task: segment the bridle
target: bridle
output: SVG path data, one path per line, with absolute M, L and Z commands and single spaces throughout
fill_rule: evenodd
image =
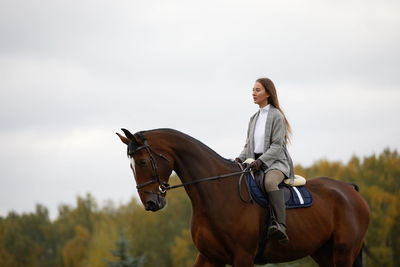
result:
M 153 153 L 165 160 L 169 162 L 168 158 L 161 154 L 157 153 L 151 148 L 142 132 L 138 132 L 133 135 L 138 137 L 142 141 L 143 145 L 138 147 L 133 150 L 135 151 L 129 151 L 129 144 L 128 147 L 128 155 L 131 156 L 136 152 L 145 149 L 149 156 L 153 172 L 153 179 L 149 181 L 143 183 L 136 186 L 138 192 L 141 192 L 158 195 L 158 197 L 163 195 L 169 190 L 181 187 L 188 185 L 207 181 L 218 180 L 225 178 L 241 174 L 240 175 L 238 187 L 240 197 L 244 202 L 248 202 L 252 201 L 251 193 L 249 200 L 244 200 L 242 196 L 240 187 L 242 179 L 245 173 L 251 172 L 249 167 L 242 168 L 244 167 L 239 163 L 237 164 L 241 167 L 241 171 L 225 174 L 204 178 L 172 186 L 171 187 L 168 183 L 161 180 L 159 175 L 157 165 L 154 158 Z M 142 188 L 154 183 L 158 183 L 158 191 L 153 191 L 145 190 Z M 249 191 L 249 186 L 246 181 L 247 188 Z
M 169 187 L 170 187 L 168 183 L 161 180 L 158 171 L 157 165 L 154 159 L 151 148 L 142 132 L 138 132 L 133 136 L 137 136 L 143 143 L 143 145 L 138 147 L 131 153 L 130 153 L 128 149 L 128 155 L 131 156 L 136 152 L 140 150 L 145 149 L 147 152 L 149 156 L 153 172 L 153 179 L 144 183 L 140 184 L 136 186 L 138 192 L 141 191 L 147 193 L 161 195 L 161 194 L 165 194 Z M 148 185 L 152 184 L 154 183 L 158 183 L 159 185 L 158 190 L 157 192 L 145 190 L 143 188 Z M 168 158 L 161 154 L 158 154 L 153 151 L 154 153 L 163 159 L 169 162 Z

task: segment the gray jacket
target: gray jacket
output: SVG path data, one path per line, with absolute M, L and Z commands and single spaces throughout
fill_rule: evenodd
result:
M 278 109 L 271 105 L 271 106 L 268 112 L 265 131 L 264 152 L 259 159 L 266 165 L 265 172 L 274 169 L 282 171 L 287 178 L 294 178 L 293 163 L 286 146 L 286 125 L 284 117 Z M 255 126 L 260 110 L 250 118 L 247 135 L 246 143 L 243 150 L 239 156 L 239 158 L 243 161 L 248 158 L 254 158 L 254 136 Z

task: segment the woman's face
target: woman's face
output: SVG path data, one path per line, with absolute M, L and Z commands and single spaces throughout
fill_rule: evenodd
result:
M 270 96 L 266 91 L 262 84 L 258 82 L 256 82 L 253 88 L 253 94 L 252 92 L 253 99 L 255 104 L 258 104 L 261 109 L 267 105 L 268 105 L 268 97 Z

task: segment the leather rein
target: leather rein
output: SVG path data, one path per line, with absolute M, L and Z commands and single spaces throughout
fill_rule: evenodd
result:
M 248 166 L 245 169 L 242 164 L 238 163 L 241 169 L 241 171 L 224 174 L 200 179 L 171 186 L 166 182 L 162 181 L 159 176 L 158 171 L 157 165 L 154 159 L 153 153 L 165 160 L 169 162 L 169 159 L 163 155 L 155 152 L 151 148 L 142 132 L 134 134 L 142 141 L 144 145 L 138 147 L 133 151 L 130 152 L 128 148 L 128 155 L 131 156 L 136 152 L 140 150 L 145 149 L 149 156 L 153 172 L 153 179 L 144 183 L 140 184 L 136 186 L 138 192 L 142 192 L 159 195 L 163 195 L 169 190 L 185 186 L 202 182 L 224 179 L 230 177 L 237 175 L 241 175 L 239 179 L 238 186 L 239 195 L 242 201 L 246 203 L 253 201 L 250 191 L 249 185 L 246 180 L 247 189 L 249 194 L 249 199 L 245 200 L 242 196 L 241 189 L 241 184 L 245 173 L 251 172 Z M 158 191 L 153 191 L 145 190 L 142 188 L 154 183 L 159 183 Z

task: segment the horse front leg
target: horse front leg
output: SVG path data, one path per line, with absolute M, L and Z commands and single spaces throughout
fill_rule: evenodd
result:
M 203 255 L 200 253 L 198 253 L 196 260 L 193 266 L 194 267 L 225 267 L 225 264 L 221 263 L 217 263 L 208 259 Z
M 238 253 L 238 251 L 235 255 L 233 266 L 234 267 L 253 267 L 254 265 L 254 255 L 249 254 L 244 252 L 242 253 Z

